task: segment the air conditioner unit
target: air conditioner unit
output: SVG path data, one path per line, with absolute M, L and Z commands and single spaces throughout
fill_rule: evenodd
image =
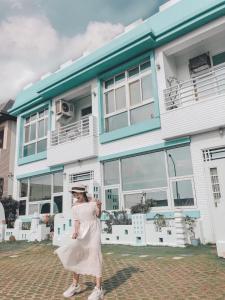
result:
M 68 102 L 61 99 L 55 102 L 56 115 L 68 117 L 72 117 L 74 114 L 74 105 L 70 103 L 68 103 Z
M 202 54 L 189 60 L 189 68 L 190 74 L 191 76 L 200 75 L 198 74 L 210 68 L 211 68 L 211 62 L 209 53 L 206 53 Z

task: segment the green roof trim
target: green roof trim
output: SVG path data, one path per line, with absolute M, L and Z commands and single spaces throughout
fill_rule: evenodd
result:
M 206 0 L 202 1 L 190 0 L 182 0 L 163 11 L 157 13 L 149 18 L 132 30 L 124 33 L 116 37 L 112 41 L 88 55 L 81 57 L 75 61 L 68 67 L 57 72 L 44 79 L 39 81 L 19 94 L 13 107 L 9 112 L 15 116 L 35 105 L 39 104 L 51 98 L 90 80 L 99 76 L 103 73 L 129 60 L 138 56 L 145 52 L 158 47 L 171 41 L 208 23 L 213 20 L 225 15 L 225 0 Z

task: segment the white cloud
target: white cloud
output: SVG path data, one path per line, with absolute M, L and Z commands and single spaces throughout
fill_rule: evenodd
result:
M 93 22 L 89 23 L 85 33 L 77 35 L 71 38 L 60 36 L 50 23 L 46 17 L 31 17 L 18 16 L 11 17 L 0 23 L 0 63 L 1 67 L 0 72 L 1 91 L 0 96 L 1 101 L 11 98 L 15 98 L 16 94 L 28 83 L 37 80 L 43 73 L 57 69 L 58 65 L 70 59 L 74 59 L 80 56 L 84 51 L 92 51 L 101 46 L 123 31 L 124 27 L 120 24 Z M 12 0 L 12 4 L 17 2 Z

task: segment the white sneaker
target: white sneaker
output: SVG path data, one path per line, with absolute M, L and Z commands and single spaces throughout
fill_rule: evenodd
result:
M 102 288 L 100 289 L 96 287 L 95 287 L 92 293 L 91 294 L 90 296 L 89 294 L 88 300 L 102 300 L 104 298 L 104 294 Z
M 65 298 L 69 298 L 73 296 L 81 291 L 81 288 L 79 284 L 75 285 L 73 282 L 68 289 L 63 293 L 63 295 Z

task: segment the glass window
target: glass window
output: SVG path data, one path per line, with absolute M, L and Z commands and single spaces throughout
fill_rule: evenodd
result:
M 34 201 L 47 200 L 51 199 L 51 175 L 42 175 L 44 176 L 39 176 L 30 178 L 30 201 Z
M 129 70 L 128 71 L 128 76 L 131 77 L 138 74 L 139 72 L 139 66 L 137 66 Z
M 117 74 L 112 78 L 104 82 L 103 88 L 105 109 L 104 114 L 104 119 L 105 131 L 107 132 L 115 130 L 135 124 L 141 122 L 145 121 L 147 118 L 147 114 L 144 109 L 142 110 L 133 111 L 137 106 L 144 105 L 148 103 L 153 102 L 152 87 L 152 80 L 150 64 L 150 59 L 149 59 L 134 67 L 121 73 Z M 152 105 L 149 119 L 154 118 L 154 105 Z M 121 114 L 121 110 L 125 111 L 124 114 Z
M 143 101 L 147 100 L 151 98 L 152 98 L 152 78 L 151 74 L 150 74 L 146 76 L 141 79 L 142 91 L 142 97 Z
M 103 164 L 104 174 L 104 185 L 110 185 L 119 184 L 119 161 L 117 160 L 115 161 L 106 162 Z
M 4 141 L 4 129 L 0 129 L 0 149 L 3 149 Z
M 145 201 L 150 200 L 152 200 L 152 207 L 163 207 L 168 206 L 167 192 L 165 191 L 160 190 L 156 191 L 150 191 L 146 193 L 146 196 Z
M 36 139 L 36 123 L 32 123 L 30 126 L 30 141 Z
M 141 102 L 141 96 L 140 87 L 140 83 L 138 79 L 137 81 L 130 83 L 129 87 L 130 93 L 130 103 L 132 106 L 137 104 Z
M 194 198 L 193 194 L 192 181 L 188 179 L 187 180 L 183 180 L 177 181 L 172 182 L 172 188 L 173 192 L 174 204 L 176 206 L 193 206 L 194 204 Z
M 107 114 L 111 113 L 115 111 L 114 95 L 114 90 L 111 91 L 105 94 L 106 106 L 106 112 Z
M 126 101 L 125 86 L 123 86 L 115 90 L 115 94 L 116 106 L 116 110 L 118 110 L 122 109 L 126 107 Z
M 39 153 L 45 151 L 47 148 L 47 139 L 43 139 L 45 140 L 41 140 L 37 142 L 37 153 Z
M 126 158 L 121 160 L 122 166 L 122 186 L 123 190 L 130 190 L 152 188 L 163 187 L 167 187 L 167 181 L 164 152 L 162 150 L 161 152 L 151 153 L 143 155 L 140 155 L 133 157 Z
M 106 130 L 107 132 L 111 131 L 128 126 L 128 119 L 127 112 L 125 112 L 113 116 L 106 119 Z
M 30 126 L 29 125 L 25 127 L 25 143 L 29 142 L 30 140 Z
M 24 180 L 20 180 L 20 197 L 27 197 L 28 195 L 28 179 L 22 179 Z
M 142 193 L 136 193 L 132 194 L 128 194 L 124 195 L 124 203 L 125 209 L 129 209 L 133 206 L 141 203 L 142 197 Z
M 145 105 L 131 110 L 131 124 L 134 124 L 146 121 L 147 120 L 151 120 L 149 119 L 154 118 L 154 103 L 150 103 L 150 104 Z
M 24 136 L 23 155 L 24 157 L 38 153 L 45 151 L 47 147 L 47 143 L 48 121 L 48 108 L 30 116 L 25 119 L 24 130 Z
M 35 154 L 35 148 L 36 144 L 34 143 L 32 144 L 31 144 L 24 146 L 24 157 L 29 156 Z
M 217 168 L 210 168 L 210 172 L 211 182 L 212 187 L 213 195 L 215 202 L 219 200 L 221 198 L 221 194 L 219 180 Z
M 44 136 L 45 136 L 45 120 L 43 119 L 39 121 L 38 124 L 38 138 L 40 138 Z
M 26 215 L 26 200 L 20 200 L 19 203 L 19 215 Z
M 115 80 L 116 82 L 120 82 L 125 80 L 125 72 L 121 73 L 115 76 Z
M 144 71 L 151 68 L 149 67 L 151 66 L 150 61 L 147 61 L 143 63 L 140 65 L 140 71 Z
M 115 189 L 109 189 L 105 190 L 105 196 L 106 210 L 110 210 L 119 209 L 119 193 L 117 188 L 113 188 Z
M 0 176 L 0 199 L 2 197 L 4 188 L 4 178 L 1 178 Z
M 53 176 L 53 192 L 56 193 L 63 192 L 63 173 L 61 172 L 57 173 L 54 173 Z
M 56 196 L 54 197 L 53 212 L 54 214 L 58 213 L 62 213 L 63 197 L 64 196 Z
M 50 213 L 50 203 L 41 203 L 40 206 L 40 214 L 43 214 Z
M 192 162 L 191 158 L 190 147 L 188 146 L 184 146 L 186 147 L 182 147 L 171 149 L 172 150 L 167 150 L 167 158 L 168 162 L 169 176 L 172 177 L 182 176 L 186 175 L 190 175 L 193 173 L 192 166 Z

